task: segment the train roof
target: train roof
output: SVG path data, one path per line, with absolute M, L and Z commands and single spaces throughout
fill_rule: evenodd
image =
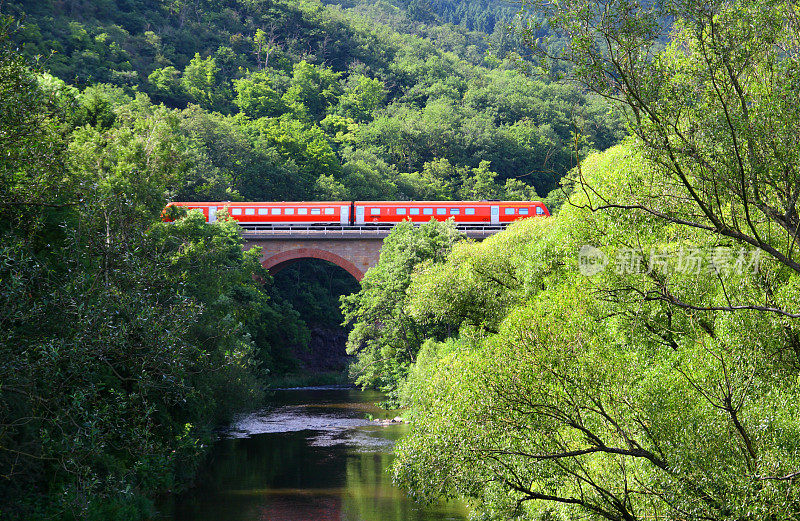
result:
M 473 205 L 486 204 L 490 204 L 494 203 L 499 204 L 544 204 L 540 201 L 517 201 L 495 200 L 469 201 L 454 200 L 440 201 L 420 201 L 414 200 L 412 201 L 355 201 L 355 204 L 377 204 L 400 205 L 420 204 L 431 205 L 467 204 Z
M 241 205 L 327 205 L 350 205 L 351 201 L 176 201 L 168 203 L 172 205 L 214 205 L 218 206 Z

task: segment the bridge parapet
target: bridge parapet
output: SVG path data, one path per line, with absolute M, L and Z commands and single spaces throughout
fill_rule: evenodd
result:
M 387 237 L 394 226 L 266 226 L 250 225 L 243 228 L 243 235 L 246 240 L 317 240 L 321 239 L 332 240 L 342 239 L 346 240 L 359 239 L 383 239 Z M 459 226 L 458 229 L 464 233 L 467 237 L 475 239 L 484 239 L 505 229 L 503 225 L 493 225 L 491 226 Z

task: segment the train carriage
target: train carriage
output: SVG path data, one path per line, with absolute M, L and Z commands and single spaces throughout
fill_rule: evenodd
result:
M 351 202 L 334 201 L 334 202 L 188 202 L 174 202 L 167 205 L 185 207 L 190 210 L 195 209 L 201 210 L 206 218 L 207 222 L 214 222 L 219 214 L 225 212 L 243 225 L 295 225 L 299 224 L 316 225 L 339 225 L 346 226 L 351 223 Z
M 406 220 L 419 223 L 430 221 L 432 218 L 441 221 L 451 218 L 458 224 L 471 225 L 503 225 L 522 218 L 537 216 L 550 216 L 543 203 L 534 201 L 355 201 L 354 206 L 354 225 L 371 225 L 389 223 L 396 223 Z

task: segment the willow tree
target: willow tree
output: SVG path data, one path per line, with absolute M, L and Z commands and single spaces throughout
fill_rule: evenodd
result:
M 737 243 L 756 248 L 796 273 L 800 273 L 798 234 L 800 230 L 797 203 L 800 192 L 800 19 L 800 5 L 790 0 L 771 0 L 755 3 L 731 0 L 666 2 L 640 2 L 633 0 L 547 2 L 535 0 L 528 4 L 545 21 L 525 26 L 523 33 L 530 48 L 547 63 L 570 62 L 570 78 L 622 107 L 642 153 L 664 175 L 678 183 L 651 183 L 648 191 L 625 203 L 613 202 L 591 193 L 592 187 L 584 184 L 592 209 L 619 208 L 642 211 L 675 224 L 710 231 Z M 555 50 L 545 38 L 536 38 L 544 28 L 567 44 Z M 769 303 L 753 307 L 799 317 L 798 309 L 780 309 Z M 682 306 L 681 297 L 664 292 L 664 298 Z

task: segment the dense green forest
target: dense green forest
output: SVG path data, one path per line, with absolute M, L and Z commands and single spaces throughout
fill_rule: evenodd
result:
M 599 98 L 586 96 L 579 88 L 523 77 L 510 62 L 488 54 L 482 39 L 454 25 L 436 25 L 417 34 L 399 33 L 392 26 L 376 23 L 383 15 L 358 6 L 350 10 L 308 2 L 98 2 L 66 4 L 36 1 L 8 8 L 24 25 L 16 35 L 24 53 L 52 74 L 78 89 L 107 84 L 94 94 L 96 112 L 124 101 L 124 97 L 145 93 L 152 102 L 183 110 L 184 127 L 208 166 L 176 194 L 176 198 L 261 199 L 398 198 L 427 199 L 546 196 L 579 158 L 617 142 L 623 133 L 621 119 Z M 93 113 L 91 123 L 110 123 L 109 117 Z M 395 26 L 413 22 L 395 13 Z M 573 137 L 578 130 L 582 140 L 576 144 Z
M 556 55 L 531 31 L 521 33 L 534 53 L 569 63 L 571 77 L 616 103 L 626 115 L 630 137 L 617 146 L 589 157 L 567 177 L 574 188 L 557 217 L 523 221 L 481 243 L 460 239 L 454 227 L 397 227 L 386 241 L 378 266 L 366 275 L 360 292 L 343 300 L 347 320 L 354 325 L 348 341 L 362 384 L 382 387 L 409 409 L 413 427 L 396 450 L 395 478 L 420 500 L 459 496 L 471 502 L 477 519 L 738 520 L 795 520 L 800 516 L 800 265 L 797 261 L 800 220 L 796 204 L 800 191 L 800 6 L 793 2 L 688 2 L 644 5 L 622 0 L 605 3 L 577 1 L 531 4 L 550 31 L 567 43 Z

